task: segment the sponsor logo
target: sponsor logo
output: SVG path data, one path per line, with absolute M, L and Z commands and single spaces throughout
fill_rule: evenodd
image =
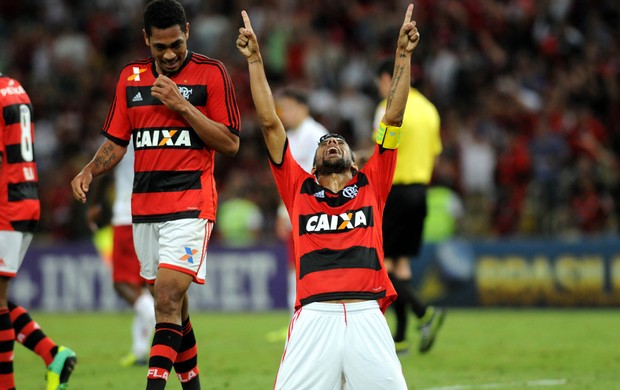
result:
M 145 129 L 136 132 L 134 141 L 137 148 L 147 148 L 171 146 L 176 147 L 191 147 L 192 145 L 191 138 L 189 130 L 159 130 Z
M 177 373 L 178 380 L 182 383 L 186 383 L 198 376 L 198 368 L 195 368 L 186 373 L 179 374 Z
M 132 98 L 132 102 L 136 102 L 143 101 L 143 100 L 142 96 L 140 92 L 139 92 Z
M 323 190 L 320 191 L 315 193 L 314 196 L 317 198 L 325 198 L 325 191 Z
M 182 96 L 187 100 L 189 100 L 193 92 L 193 89 L 187 88 L 189 87 L 179 86 L 178 89 Z
M 5 88 L 0 89 L 0 94 L 1 96 L 14 95 L 25 94 L 25 89 L 21 86 L 14 87 L 10 83 L 9 86 Z
M 309 233 L 331 233 L 348 231 L 357 228 L 365 228 L 373 224 L 371 207 L 365 207 L 361 209 L 349 211 L 336 215 L 331 215 L 322 213 L 311 215 L 300 216 L 300 234 Z
M 192 249 L 188 247 L 184 247 L 185 252 L 186 254 L 179 258 L 179 260 L 184 261 L 188 261 L 188 262 L 193 264 L 194 262 L 193 255 L 194 255 L 199 252 L 198 251 L 194 249 Z
M 159 379 L 168 380 L 169 374 L 169 372 L 163 369 L 159 368 L 149 368 L 148 371 L 148 378 L 151 379 Z
M 140 74 L 146 71 L 146 68 L 134 67 L 133 68 L 133 74 L 128 77 L 127 80 L 128 81 L 140 81 Z

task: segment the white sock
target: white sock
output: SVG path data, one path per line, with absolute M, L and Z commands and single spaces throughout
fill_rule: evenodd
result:
M 155 325 L 154 299 L 148 291 L 145 291 L 136 301 L 134 304 L 135 317 L 132 326 L 132 350 L 138 357 L 145 356 L 149 352 L 151 344 L 151 340 Z

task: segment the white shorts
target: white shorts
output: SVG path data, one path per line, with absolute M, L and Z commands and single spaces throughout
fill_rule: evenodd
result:
M 23 261 L 26 252 L 33 238 L 33 234 L 28 232 L 8 231 L 0 231 L 0 276 L 11 277 L 15 277 Z
M 166 268 L 192 275 L 195 283 L 204 284 L 206 273 L 205 265 L 207 254 L 207 248 L 214 222 L 204 219 L 181 219 L 166 222 L 144 223 L 133 224 L 133 232 L 135 248 L 141 267 L 140 275 L 150 283 L 154 282 L 159 268 Z
M 289 326 L 289 334 L 275 383 L 275 390 L 338 390 L 342 389 L 393 390 L 406 390 L 407 387 L 388 324 L 375 300 L 356 303 L 311 303 L 296 311 Z

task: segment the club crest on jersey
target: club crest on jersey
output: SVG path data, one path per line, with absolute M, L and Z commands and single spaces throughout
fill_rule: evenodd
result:
M 349 231 L 358 228 L 366 228 L 373 225 L 373 215 L 371 207 L 364 207 L 357 210 L 352 210 L 336 215 L 332 215 L 324 213 L 309 215 L 304 215 L 300 216 L 300 234 L 313 233 L 335 233 Z
M 145 148 L 166 147 L 191 147 L 191 136 L 189 130 L 166 130 L 142 129 L 137 131 L 136 131 L 134 139 L 135 145 L 137 149 Z
M 357 185 L 353 185 L 351 186 L 345 187 L 342 191 L 343 196 L 352 199 L 356 197 L 358 192 L 358 188 Z
M 184 86 L 179 86 L 178 88 L 180 93 L 188 102 L 194 90 Z
M 132 67 L 133 74 L 128 77 L 127 80 L 128 81 L 140 81 L 140 74 L 146 71 L 146 68 L 134 67 Z

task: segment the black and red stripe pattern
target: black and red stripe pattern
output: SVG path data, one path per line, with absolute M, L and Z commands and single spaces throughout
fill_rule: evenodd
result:
M 157 99 L 152 96 L 150 90 L 157 77 L 153 59 L 149 58 L 131 63 L 124 67 L 118 80 L 115 97 L 102 132 L 110 141 L 126 146 L 132 137 L 135 150 L 135 168 L 134 195 L 132 199 L 133 222 L 160 222 L 183 218 L 202 218 L 215 220 L 218 200 L 214 176 L 215 151 L 207 146 L 181 115 L 168 109 Z M 234 134 L 239 135 L 241 126 L 240 115 L 232 82 L 222 62 L 191 51 L 179 71 L 169 76 L 177 85 L 182 96 L 211 120 L 225 125 Z
M 0 178 L 0 230 L 32 232 L 36 230 L 40 216 L 40 203 L 38 195 L 38 175 L 34 152 L 34 125 L 32 113 L 32 105 L 29 97 L 20 83 L 13 79 L 5 76 L 0 76 L 0 105 L 2 116 L 0 120 L 0 157 L 1 161 Z
M 167 382 L 183 338 L 182 328 L 180 325 L 169 323 L 157 323 L 155 329 L 149 360 L 149 365 L 147 377 L 147 390 L 157 390 L 165 388 Z

